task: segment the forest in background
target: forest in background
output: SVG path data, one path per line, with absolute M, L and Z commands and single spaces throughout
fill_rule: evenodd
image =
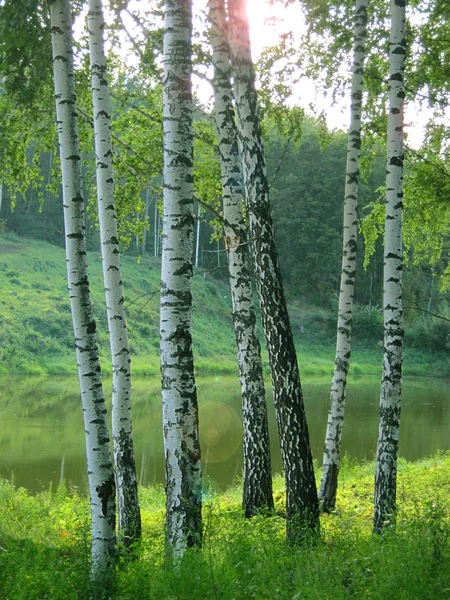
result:
M 342 131 L 324 132 L 322 124 L 308 117 L 303 123 L 298 143 L 286 142 L 274 126 L 265 128 L 265 142 L 275 234 L 285 288 L 291 306 L 300 305 L 303 311 L 311 314 L 308 327 L 294 316 L 294 328 L 298 342 L 316 340 L 331 346 L 334 342 L 342 243 L 342 202 L 345 178 L 346 136 Z M 404 275 L 405 346 L 428 352 L 445 352 L 450 348 L 449 292 L 441 289 L 441 277 L 447 266 L 447 249 L 435 264 L 414 261 L 414 247 L 407 254 Z M 4 190 L 0 216 L 0 226 L 3 234 L 10 233 L 64 247 L 63 218 L 59 186 L 48 186 L 52 156 L 47 153 L 41 157 L 40 170 L 41 182 L 12 203 L 8 191 Z M 383 262 L 382 239 L 378 239 L 375 251 L 368 264 L 364 266 L 365 254 L 364 237 L 359 235 L 355 288 L 354 336 L 356 342 L 374 345 L 382 341 L 382 290 Z M 226 284 L 227 276 L 226 256 L 223 241 L 216 233 L 216 214 L 201 205 L 201 213 L 196 226 L 195 249 L 199 232 L 197 269 L 207 275 L 209 282 Z M 148 205 L 145 211 L 146 193 L 142 193 L 141 204 L 147 215 L 145 233 L 140 222 L 135 236 L 128 232 L 123 244 L 130 269 L 134 261 L 138 270 L 141 257 L 158 258 L 160 254 L 160 196 L 155 191 L 148 195 Z M 367 175 L 360 183 L 359 219 L 361 224 L 384 188 L 385 158 L 380 150 L 371 160 Z M 95 209 L 91 200 L 94 189 L 86 184 L 86 194 L 88 210 L 86 234 L 88 251 L 96 252 L 100 245 Z M 7 254 L 1 258 L 5 271 L 9 272 Z M 316 318 L 322 321 L 314 335 L 314 322 Z M 155 328 L 153 344 L 156 348 L 158 333 Z M 211 358 L 215 354 L 209 351 L 205 354 Z M 87 167 L 84 180 L 89 181 Z M 103 319 L 101 308 L 97 317 Z M 139 293 L 145 293 L 147 283 Z
M 0 238 L 0 272 L 4 302 L 0 322 L 0 373 L 71 374 L 77 372 L 73 356 L 73 339 L 63 249 L 49 243 L 18 236 L 12 233 L 1 233 Z M 235 344 L 228 282 L 220 277 L 221 271 L 215 270 L 202 275 L 203 269 L 198 269 L 193 281 L 193 346 L 196 359 L 196 370 L 200 373 L 237 373 Z M 139 258 L 131 247 L 123 258 L 123 274 L 133 370 L 134 375 L 159 375 L 159 299 L 160 259 L 145 255 Z M 325 308 L 311 304 L 307 305 L 292 296 L 288 305 L 302 373 L 331 375 L 333 369 L 336 319 L 335 305 Z M 448 354 L 445 348 L 449 331 L 437 319 L 434 327 L 425 319 L 406 331 L 405 375 L 447 377 L 449 373 Z M 372 310 L 362 305 L 354 314 L 354 353 L 350 373 L 379 375 L 382 356 L 383 325 L 381 313 L 376 305 Z M 102 358 L 102 370 L 105 375 L 110 374 L 100 253 L 93 249 L 89 255 L 95 313 L 99 324 L 99 341 Z M 266 377 L 269 369 L 265 352 L 263 356 Z

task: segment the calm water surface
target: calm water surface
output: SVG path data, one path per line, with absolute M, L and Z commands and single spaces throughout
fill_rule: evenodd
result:
M 33 492 L 57 485 L 62 477 L 83 491 L 87 488 L 82 417 L 77 378 L 58 377 L 0 376 L 0 476 L 9 479 Z M 203 473 L 212 485 L 222 490 L 238 480 L 242 472 L 242 431 L 239 381 L 232 377 L 197 378 L 199 402 Z M 450 448 L 450 394 L 448 381 L 428 379 L 404 379 L 400 448 L 400 456 L 412 461 Z M 133 430 L 139 482 L 144 485 L 164 482 L 164 471 L 159 378 L 135 378 L 133 394 Z M 348 384 L 346 415 L 343 436 L 343 452 L 360 461 L 375 458 L 378 426 L 379 377 L 353 377 Z M 330 382 L 322 377 L 302 381 L 313 455 L 320 464 L 328 411 Z M 268 393 L 273 472 L 281 472 L 281 461 L 275 417 L 271 398 Z M 110 383 L 106 381 L 105 394 L 110 397 Z

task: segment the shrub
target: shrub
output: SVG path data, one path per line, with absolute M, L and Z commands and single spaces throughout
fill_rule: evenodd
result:
M 355 306 L 353 313 L 352 330 L 352 334 L 356 339 L 370 341 L 379 341 L 383 339 L 383 320 L 380 308 L 377 306 L 370 307 L 366 306 Z
M 429 350 L 435 352 L 444 352 L 450 350 L 450 322 L 442 319 L 436 319 L 432 321 L 423 321 L 405 331 L 405 342 L 407 346 Z

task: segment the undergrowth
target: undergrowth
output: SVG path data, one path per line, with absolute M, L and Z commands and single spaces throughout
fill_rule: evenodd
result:
M 430 459 L 416 463 L 399 462 L 397 528 L 380 536 L 372 534 L 373 463 L 357 464 L 345 459 L 342 467 L 336 512 L 321 517 L 321 539 L 312 539 L 301 547 L 293 548 L 286 545 L 284 535 L 285 522 L 282 516 L 284 505 L 283 481 L 279 476 L 274 481 L 276 514 L 245 520 L 240 509 L 240 488 L 234 488 L 220 497 L 206 494 L 203 513 L 204 523 L 203 549 L 189 551 L 176 570 L 166 566 L 164 556 L 164 493 L 161 487 L 140 489 L 143 523 L 143 537 L 131 556 L 120 556 L 116 567 L 114 589 L 104 593 L 104 599 L 121 600 L 257 599 L 296 600 L 301 598 L 336 599 L 344 598 L 417 600 L 440 599 L 450 596 L 450 454 L 441 453 Z M 0 485 L 0 598 L 19 600 L 85 600 L 89 599 L 89 521 L 87 499 L 73 493 L 63 483 L 54 494 L 50 491 L 32 496 L 4 481 Z

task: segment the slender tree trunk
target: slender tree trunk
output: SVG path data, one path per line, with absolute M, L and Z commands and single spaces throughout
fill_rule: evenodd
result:
M 113 151 L 111 133 L 111 110 L 107 79 L 107 69 L 104 51 L 103 35 L 104 23 L 101 0 L 89 0 L 88 24 L 94 121 L 98 208 L 101 242 L 103 271 L 112 363 L 113 384 L 112 389 L 112 433 L 119 520 L 119 533 L 121 541 L 127 546 L 140 537 L 141 523 L 132 435 L 131 410 L 131 383 L 130 356 L 121 276 L 119 244 L 115 209 L 112 158 Z
M 90 297 L 86 258 L 84 205 L 82 190 L 73 65 L 71 21 L 69 0 L 54 0 L 50 5 L 56 108 L 63 186 L 63 197 L 68 285 L 74 331 L 75 343 L 84 419 L 89 487 L 91 504 L 92 536 L 92 574 L 94 580 L 102 580 L 106 575 L 114 553 L 115 543 L 115 484 L 109 446 L 109 438 L 106 419 L 106 410 L 100 374 L 96 328 Z
M 158 207 L 156 198 L 155 197 L 154 216 L 154 252 L 153 254 L 155 258 L 158 258 L 159 254 L 158 250 L 159 244 L 159 237 L 160 223 Z
M 372 300 L 373 288 L 373 284 L 374 276 L 373 269 L 372 267 L 370 274 L 369 293 L 369 300 L 368 305 L 369 309 L 372 309 Z
M 44 195 L 44 201 L 42 206 L 43 222 L 43 241 L 46 241 L 46 219 L 45 206 L 45 202 L 48 201 L 49 195 L 48 191 L 47 189 Z M 53 151 L 50 151 L 49 156 L 49 162 L 47 180 L 47 185 L 49 185 L 51 181 L 51 177 L 53 162 Z
M 376 463 L 374 517 L 374 531 L 380 534 L 386 525 L 395 525 L 396 495 L 396 481 L 401 403 L 401 384 L 403 348 L 402 299 L 402 271 L 403 265 L 402 236 L 403 184 L 403 164 L 404 160 L 403 137 L 404 79 L 406 47 L 405 32 L 405 0 L 391 0 L 390 68 L 389 85 L 389 106 L 387 144 L 388 149 L 387 162 L 385 233 L 383 306 L 384 312 L 384 355 L 380 402 L 380 421 Z
M 146 251 L 147 233 L 148 229 L 147 224 L 147 220 L 149 211 L 150 197 L 150 190 L 147 188 L 145 192 L 145 208 L 144 219 L 146 223 L 144 226 L 143 231 L 141 251 L 142 256 L 144 256 Z
M 200 224 L 201 209 L 200 204 L 198 204 L 197 211 L 196 237 L 195 256 L 195 267 L 198 268 L 199 266 L 199 258 L 200 238 L 200 232 L 201 222 Z
M 202 527 L 201 510 L 201 472 L 197 396 L 194 374 L 191 331 L 193 231 L 193 170 L 191 60 L 192 2 L 188 0 L 165 0 L 163 116 L 164 150 L 164 200 L 160 332 L 163 416 L 166 480 L 166 534 L 169 553 L 176 558 L 182 556 L 186 548 L 201 542 Z
M 246 175 L 248 216 L 262 320 L 271 370 L 272 383 L 286 484 L 286 502 L 287 536 L 291 542 L 300 539 L 307 529 L 318 530 L 319 526 L 318 500 L 307 425 L 296 355 L 281 278 L 276 248 L 274 244 L 264 152 L 255 85 L 254 69 L 251 58 L 248 20 L 245 10 L 245 0 L 229 0 L 230 20 L 230 35 L 235 83 L 235 94 L 238 118 L 238 127 L 243 146 L 244 165 Z
M 273 510 L 272 482 L 267 411 L 259 340 L 254 309 L 250 267 L 246 241 L 246 233 L 242 211 L 243 191 L 234 109 L 232 103 L 231 71 L 224 0 L 209 0 L 209 14 L 211 25 L 212 60 L 214 67 L 215 115 L 221 159 L 225 245 L 227 253 L 238 358 L 242 396 L 243 440 L 244 465 L 243 472 L 243 510 L 248 518 L 265 507 Z
M 330 397 L 330 406 L 324 447 L 323 468 L 319 494 L 322 510 L 328 511 L 335 506 L 340 458 L 340 453 L 345 404 L 345 394 L 351 351 L 351 337 L 354 287 L 356 267 L 358 186 L 359 182 L 359 161 L 361 142 L 361 117 L 367 17 L 367 0 L 356 0 L 354 23 L 353 68 L 351 98 L 351 116 L 348 140 L 345 193 L 344 198 L 343 249 L 338 316 L 335 365 Z
M 427 306 L 427 318 L 430 318 L 430 313 L 432 305 L 433 299 L 434 280 L 435 278 L 434 268 L 432 266 L 431 271 L 431 275 L 429 292 L 429 296 Z

